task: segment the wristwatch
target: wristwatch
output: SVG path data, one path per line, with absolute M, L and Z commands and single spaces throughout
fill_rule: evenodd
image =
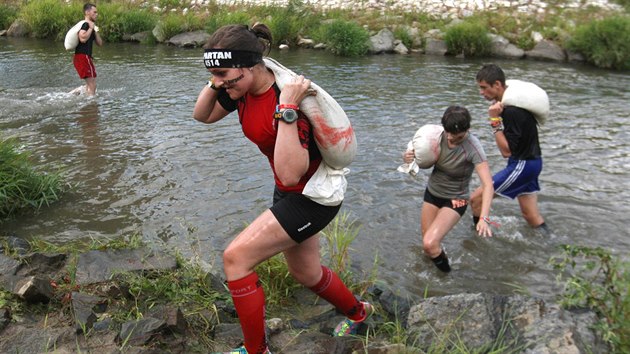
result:
M 282 111 L 278 110 L 274 113 L 274 119 L 281 119 L 285 122 L 287 123 L 291 123 L 295 122 L 298 118 L 298 114 L 296 110 L 291 108 L 286 108 L 288 109 L 283 109 Z

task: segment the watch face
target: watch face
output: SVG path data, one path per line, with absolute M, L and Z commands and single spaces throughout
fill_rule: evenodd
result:
M 298 116 L 298 113 L 293 109 L 287 109 L 282 112 L 282 118 L 285 122 L 290 123 L 291 123 L 297 120 Z

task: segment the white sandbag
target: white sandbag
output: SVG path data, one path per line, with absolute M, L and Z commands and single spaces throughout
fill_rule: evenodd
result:
M 440 145 L 444 129 L 442 125 L 431 124 L 427 124 L 418 129 L 414 136 L 412 141 L 415 157 L 415 161 L 419 168 L 426 169 L 431 168 L 438 160 L 441 150 Z
M 409 163 L 404 163 L 400 165 L 397 169 L 397 171 L 410 174 L 412 176 L 416 176 L 420 170 L 417 164 L 414 158 L 414 160 Z M 413 141 L 409 141 L 407 148 L 408 151 L 413 150 Z
M 328 93 L 316 84 L 312 82 L 310 87 L 318 92 L 315 96 L 306 96 L 299 105 L 301 111 L 306 115 L 313 127 L 315 140 L 325 162 L 330 166 L 336 169 L 341 169 L 349 165 L 353 160 L 356 154 L 357 146 L 355 135 L 350 122 L 343 109 Z M 296 74 L 271 58 L 264 58 L 265 65 L 273 71 L 278 87 L 282 90 L 285 84 L 292 81 Z
M 302 192 L 302 194 L 306 196 L 310 199 L 319 204 L 327 206 L 337 206 L 343 201 L 347 186 L 347 181 L 345 177 L 349 172 L 349 168 L 337 169 L 332 168 L 322 161 L 316 171 L 306 184 Z
M 65 37 L 64 44 L 66 50 L 73 50 L 77 47 L 79 43 L 79 39 L 78 34 L 84 22 L 87 22 L 84 20 L 80 20 L 82 21 L 77 22 L 67 33 Z
M 549 99 L 547 93 L 541 88 L 534 83 L 518 80 L 506 80 L 506 85 L 507 87 L 502 98 L 502 103 L 507 106 L 516 106 L 527 110 L 532 113 L 539 124 L 544 124 L 549 115 L 550 109 Z

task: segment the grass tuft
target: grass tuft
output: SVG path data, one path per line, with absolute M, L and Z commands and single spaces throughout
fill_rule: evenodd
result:
M 37 171 L 31 162 L 29 153 L 19 151 L 17 143 L 13 140 L 4 140 L 0 142 L 0 220 L 5 219 L 21 211 L 32 209 L 38 210 L 44 206 L 47 206 L 58 200 L 60 196 L 66 189 L 60 174 L 54 173 L 46 173 Z

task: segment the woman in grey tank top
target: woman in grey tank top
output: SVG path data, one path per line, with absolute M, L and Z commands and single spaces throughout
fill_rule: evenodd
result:
M 442 240 L 446 235 L 457 223 L 465 212 L 467 208 L 470 195 L 469 186 L 473 171 L 476 171 L 481 182 L 482 194 L 482 217 L 476 227 L 478 234 L 484 237 L 492 237 L 489 215 L 494 192 L 491 173 L 485 153 L 478 139 L 469 132 L 471 117 L 467 109 L 460 106 L 451 106 L 446 109 L 441 120 L 444 130 L 440 144 L 440 154 L 434 166 L 425 191 L 423 204 L 421 212 L 421 224 L 423 247 L 424 252 L 442 272 L 447 272 L 451 270 L 447 256 L 441 244 Z M 403 155 L 403 162 L 408 163 L 413 161 L 415 156 L 413 150 L 407 150 Z

